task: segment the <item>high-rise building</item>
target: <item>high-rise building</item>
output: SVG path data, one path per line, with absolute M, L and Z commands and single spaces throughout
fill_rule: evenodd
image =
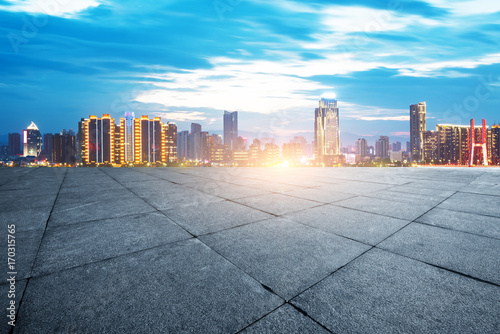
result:
M 84 162 L 83 157 L 85 150 L 85 127 L 86 121 L 84 118 L 80 118 L 82 119 L 78 122 L 78 130 L 76 138 L 77 144 L 76 142 L 77 148 L 76 154 L 77 158 L 77 162 L 79 163 L 83 163 Z
M 315 109 L 315 129 L 314 127 L 315 135 L 314 139 L 315 141 L 315 157 L 318 162 L 325 162 L 328 156 L 335 156 L 340 154 L 340 142 L 339 119 L 339 110 L 337 100 L 333 99 L 328 99 L 322 98 L 319 102 L 319 107 Z
M 290 143 L 286 143 L 282 145 L 282 153 L 283 159 L 287 160 L 288 161 L 293 161 L 295 162 L 301 160 L 304 154 L 303 151 L 303 144 L 299 142 L 295 142 L 291 141 Z
M 67 131 L 63 129 L 60 134 L 54 134 L 52 140 L 52 156 L 51 161 L 54 163 L 72 165 L 76 164 L 76 138 L 75 133 L 71 130 Z
M 397 142 L 392 143 L 392 147 L 391 150 L 397 152 L 397 151 L 401 151 L 402 147 L 401 142 L 397 141 Z
M 191 123 L 191 134 L 199 133 L 202 132 L 202 126 L 200 124 L 196 123 Z
M 436 130 L 439 140 L 438 155 L 438 159 L 441 163 L 450 164 L 456 164 L 463 165 L 467 163 L 469 159 L 469 126 L 463 125 L 441 124 L 436 125 Z
M 389 137 L 385 136 L 380 136 L 380 137 L 376 142 L 375 151 L 376 149 L 376 155 L 382 159 L 386 159 L 389 158 Z
M 279 161 L 279 155 L 280 151 L 279 150 L 279 146 L 274 144 L 268 143 L 266 145 L 265 143 L 264 153 L 264 157 L 265 161 L 267 164 L 271 164 L 275 163 Z
M 53 141 L 54 135 L 49 133 L 45 133 L 44 135 L 43 133 L 43 146 L 42 150 L 41 155 L 48 159 L 50 161 L 52 161 L 52 157 Z
M 411 156 L 412 161 L 417 162 L 423 158 L 423 132 L 426 131 L 426 102 L 419 102 L 418 104 L 410 105 L 410 134 Z
M 120 150 L 120 163 L 123 164 L 127 163 L 131 163 L 135 161 L 135 156 L 134 152 L 135 148 L 135 126 L 134 122 L 135 114 L 132 112 L 126 112 L 125 117 L 120 119 L 120 141 L 121 145 Z
M 249 147 L 249 163 L 250 163 L 256 166 L 261 164 L 262 162 L 262 157 L 261 144 L 260 140 L 256 139 L 254 139 L 252 144 Z
M 135 154 L 134 163 L 138 164 L 151 163 L 164 163 L 166 158 L 165 153 L 165 136 L 164 127 L 160 117 L 154 117 L 153 119 L 149 119 L 145 114 L 139 118 L 134 118 L 134 156 Z
M 490 133 L 491 140 L 489 141 L 491 142 L 489 152 L 491 157 L 490 158 L 492 164 L 495 165 L 500 165 L 500 125 L 499 125 L 494 124 L 491 128 Z
M 40 132 L 38 128 L 32 121 L 31 124 L 26 128 L 28 129 L 23 130 L 23 156 L 32 156 L 37 157 L 40 155 L 42 148 L 42 137 Z
M 115 127 L 114 118 L 111 118 L 109 114 L 104 114 L 101 119 L 94 115 L 89 116 L 89 120 L 84 120 L 83 124 L 84 138 L 85 141 L 84 148 L 81 159 L 84 164 L 95 164 L 104 163 L 109 164 L 114 163 L 115 153 L 114 151 L 115 147 L 114 135 L 115 137 Z
M 367 142 L 365 138 L 360 138 L 356 141 L 355 146 L 356 144 L 356 154 L 359 155 L 360 160 L 368 155 L 368 147 Z
M 423 131 L 423 158 L 427 163 L 432 162 L 436 163 L 439 162 L 439 146 L 440 148 L 439 132 L 435 131 Z
M 8 136 L 8 153 L 11 155 L 17 155 L 22 153 L 21 148 L 21 135 L 18 133 L 9 133 Z
M 189 131 L 185 130 L 185 131 L 178 132 L 177 149 L 177 154 L 178 160 L 184 161 L 183 160 L 188 160 L 188 149 L 189 135 Z
M 408 140 L 406 143 L 406 152 L 409 153 L 411 152 L 411 144 Z
M 166 125 L 165 133 L 166 143 L 166 161 L 171 163 L 177 161 L 177 126 L 176 124 L 172 122 L 168 122 Z
M 224 135 L 224 145 L 227 145 L 231 151 L 232 150 L 235 149 L 236 142 L 238 137 L 238 112 L 236 111 L 232 112 L 224 111 L 223 121 Z

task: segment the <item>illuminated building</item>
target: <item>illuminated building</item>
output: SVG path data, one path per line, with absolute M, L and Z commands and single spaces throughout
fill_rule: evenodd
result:
M 499 165 L 500 165 L 500 125 L 493 125 L 490 131 L 490 138 L 491 138 L 490 142 L 491 142 L 489 151 L 491 156 L 491 160 L 492 164 Z
M 432 162 L 437 163 L 439 160 L 439 153 L 440 143 L 439 132 L 435 131 L 424 131 L 422 135 L 423 141 L 423 159 L 427 162 Z
M 356 153 L 359 157 L 360 161 L 361 159 L 368 155 L 368 147 L 367 142 L 365 138 L 360 138 L 355 142 L 356 148 Z
M 438 158 L 441 163 L 465 165 L 469 159 L 469 145 L 468 141 L 469 131 L 469 126 L 446 124 L 436 124 L 436 130 L 439 139 Z
M 27 129 L 23 130 L 23 156 L 32 156 L 37 157 L 40 155 L 42 148 L 42 137 L 40 132 L 35 123 L 31 122 Z
M 248 164 L 249 156 L 249 152 L 247 151 L 235 151 L 234 150 L 233 155 L 234 162 L 241 166 L 241 165 L 245 165 Z
M 101 163 L 106 164 L 110 164 L 114 162 L 115 154 L 115 143 L 114 139 L 115 133 L 115 129 L 114 118 L 111 118 L 109 114 L 104 114 L 101 119 L 93 115 L 88 117 L 89 119 L 83 121 L 84 140 L 84 147 L 81 159 L 84 164 L 97 164 Z
M 114 160 L 113 162 L 118 165 L 121 164 L 122 148 L 123 146 L 121 142 L 121 128 L 119 125 L 115 125 L 115 129 L 114 134 L 115 132 L 114 139 Z
M 134 118 L 135 116 L 133 112 L 126 112 L 124 118 L 121 118 L 120 123 L 120 163 L 125 164 L 134 162 L 135 158 L 134 149 L 135 149 L 134 142 L 135 129 L 134 124 Z
M 176 162 L 177 160 L 177 126 L 176 124 L 172 122 L 168 122 L 166 125 L 165 131 L 166 145 L 165 147 L 166 151 L 166 161 L 169 162 Z
M 389 157 L 389 137 L 385 136 L 380 136 L 380 137 L 377 141 L 376 139 L 375 152 L 376 150 L 376 155 L 382 159 L 388 159 Z
M 57 164 L 61 164 L 74 165 L 76 162 L 76 138 L 75 133 L 71 130 L 67 131 L 63 129 L 60 134 L 54 134 L 52 140 L 52 157 L 51 161 Z
M 315 129 L 314 127 L 315 135 L 314 139 L 315 141 L 315 157 L 318 162 L 324 162 L 328 160 L 332 160 L 331 158 L 340 154 L 340 141 L 339 118 L 339 110 L 337 100 L 321 98 L 319 102 L 319 107 L 315 109 Z
M 278 162 L 280 153 L 279 150 L 279 146 L 274 144 L 269 143 L 265 144 L 264 153 L 265 164 L 272 164 Z
M 412 161 L 417 162 L 423 158 L 423 132 L 426 131 L 426 102 L 420 102 L 414 105 L 410 105 L 410 135 L 411 157 Z
M 8 138 L 8 153 L 11 155 L 17 155 L 22 153 L 21 148 L 21 135 L 18 133 L 9 133 Z
M 151 119 L 144 115 L 139 118 L 134 118 L 134 163 L 138 164 L 151 163 L 166 162 L 165 145 L 165 133 L 163 124 L 160 117 L 156 117 Z
M 283 159 L 289 161 L 293 161 L 295 162 L 300 160 L 303 156 L 303 147 L 302 143 L 296 142 L 298 143 L 291 142 L 290 143 L 286 143 L 282 145 L 282 153 Z
M 224 139 L 224 145 L 228 146 L 230 150 L 234 150 L 238 136 L 238 112 L 236 111 L 232 112 L 224 111 L 223 121 Z
M 43 146 L 42 150 L 41 155 L 50 161 L 52 161 L 52 157 L 53 141 L 54 135 L 49 133 L 45 133 L 44 135 L 43 133 Z
M 253 164 L 254 165 L 260 165 L 262 161 L 261 143 L 258 139 L 254 139 L 252 144 L 249 147 L 249 163 Z
M 177 144 L 177 154 L 178 160 L 184 161 L 183 160 L 188 160 L 188 147 L 189 135 L 189 131 L 182 131 L 178 133 Z

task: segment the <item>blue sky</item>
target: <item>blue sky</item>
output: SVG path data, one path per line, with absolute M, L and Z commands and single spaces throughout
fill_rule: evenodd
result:
M 467 124 L 470 118 L 486 118 L 488 124 L 500 123 L 500 3 L 495 1 L 403 0 L 312 1 L 216 0 L 121 1 L 93 0 L 44 0 L 16 1 L 0 0 L 0 108 L 3 120 L 0 124 L 0 135 L 20 131 L 34 121 L 42 132 L 58 132 L 62 129 L 76 128 L 78 120 L 91 114 L 109 113 L 118 119 L 125 111 L 158 116 L 177 123 L 180 130 L 188 130 L 190 122 L 198 122 L 208 131 L 221 131 L 223 110 L 239 110 L 239 129 L 249 137 L 266 137 L 273 134 L 282 140 L 298 134 L 312 140 L 314 110 L 320 97 L 333 94 L 338 98 L 341 118 L 341 141 L 347 145 L 360 135 L 372 142 L 380 135 L 390 135 L 391 141 L 407 139 L 409 104 L 427 101 L 428 128 L 433 129 L 437 123 Z

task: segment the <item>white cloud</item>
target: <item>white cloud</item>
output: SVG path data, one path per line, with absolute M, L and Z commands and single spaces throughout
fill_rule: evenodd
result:
M 500 11 L 500 1 L 482 0 L 468 0 L 464 1 L 450 0 L 424 0 L 428 3 L 436 7 L 444 8 L 454 14 L 458 16 L 465 16 L 496 13 Z
M 164 119 L 179 121 L 200 121 L 205 120 L 207 119 L 202 112 L 185 111 L 181 111 L 171 112 L 165 111 L 167 112 L 156 112 L 150 113 L 157 117 L 162 117 L 160 118 Z
M 100 5 L 100 1 L 96 0 L 6 0 L 12 5 L 0 6 L 0 9 L 17 12 L 25 12 L 35 14 L 46 14 L 52 16 L 71 17 L 80 12 L 91 7 L 96 7 Z

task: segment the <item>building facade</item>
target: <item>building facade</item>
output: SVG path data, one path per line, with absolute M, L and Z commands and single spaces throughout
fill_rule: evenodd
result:
M 8 154 L 13 155 L 17 155 L 22 153 L 21 146 L 21 135 L 18 133 L 9 133 L 8 136 Z
M 315 157 L 318 162 L 325 162 L 330 157 L 340 155 L 340 140 L 339 117 L 339 110 L 337 100 L 333 99 L 328 99 L 322 98 L 319 102 L 319 107 L 315 109 L 315 126 L 314 130 L 315 152 Z
M 227 145 L 231 151 L 232 150 L 235 149 L 236 142 L 238 137 L 238 112 L 236 111 L 232 112 L 224 111 L 223 120 L 224 141 L 224 145 Z
M 32 121 L 31 123 L 27 128 L 28 129 L 23 130 L 23 154 L 25 157 L 28 156 L 38 157 L 42 150 L 43 141 L 42 140 L 42 136 L 38 128 Z
M 423 132 L 426 131 L 426 102 L 419 102 L 418 104 L 410 105 L 410 136 L 411 160 L 415 162 L 420 161 L 423 157 Z

